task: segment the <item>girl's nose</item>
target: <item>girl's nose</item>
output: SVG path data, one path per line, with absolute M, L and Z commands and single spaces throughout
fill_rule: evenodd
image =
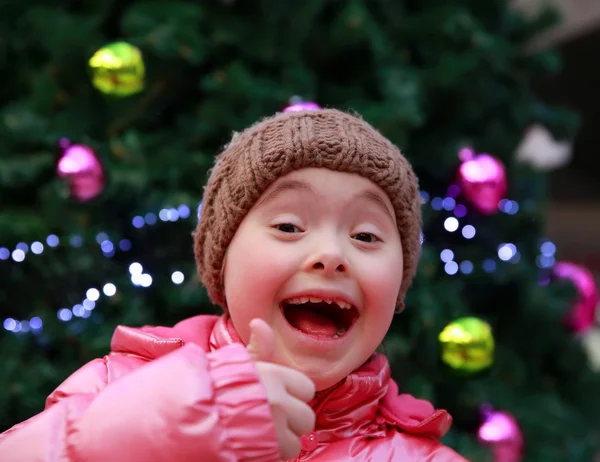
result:
M 307 271 L 312 272 L 318 272 L 324 276 L 331 277 L 338 275 L 345 275 L 348 273 L 349 267 L 347 260 L 341 250 L 342 249 L 330 248 L 330 249 L 316 253 L 311 257 L 307 263 Z

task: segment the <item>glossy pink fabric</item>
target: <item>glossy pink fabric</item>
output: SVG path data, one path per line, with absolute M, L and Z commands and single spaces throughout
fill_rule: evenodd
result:
M 48 397 L 44 411 L 0 435 L 0 459 L 4 462 L 92 462 L 277 461 L 279 452 L 269 406 L 251 360 L 226 317 L 198 316 L 184 321 L 172 327 L 117 328 L 113 336 L 110 355 L 92 361 L 74 373 Z M 466 460 L 437 441 L 451 426 L 451 417 L 443 410 L 435 411 L 429 403 L 398 393 L 396 384 L 391 380 L 388 362 L 383 355 L 374 355 L 368 362 L 336 386 L 318 393 L 312 404 L 317 416 L 316 431 L 303 437 L 303 450 L 298 461 L 409 461 L 462 462 Z

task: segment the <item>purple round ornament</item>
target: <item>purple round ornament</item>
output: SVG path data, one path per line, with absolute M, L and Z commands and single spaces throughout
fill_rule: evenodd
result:
M 283 112 L 295 112 L 310 111 L 314 111 L 322 109 L 319 105 L 313 102 L 307 101 L 302 101 L 290 105 L 283 110 Z
M 64 150 L 57 164 L 57 172 L 60 177 L 66 179 L 69 184 L 72 197 L 81 202 L 85 202 L 96 198 L 103 190 L 105 186 L 105 177 L 104 170 L 98 158 L 92 149 L 84 145 L 78 144 L 68 145 L 63 141 L 61 141 L 61 146 Z
M 557 262 L 552 269 L 554 275 L 559 278 L 570 280 L 575 287 L 578 293 L 578 298 L 574 303 L 565 321 L 567 325 L 577 333 L 582 334 L 587 332 L 590 328 L 594 326 L 596 318 L 596 312 L 599 300 L 599 294 L 598 287 L 591 272 L 584 267 L 574 263 L 568 262 Z
M 491 447 L 495 462 L 518 462 L 522 460 L 523 454 L 524 440 L 522 432 L 515 418 L 507 412 L 494 410 L 488 407 L 484 407 L 483 412 L 484 420 L 478 431 L 478 437 L 480 442 L 485 445 Z
M 481 213 L 489 215 L 498 212 L 498 204 L 505 194 L 507 189 L 507 179 L 504 164 L 497 158 L 488 154 L 475 155 L 475 152 L 470 148 L 465 148 L 460 151 L 459 156 L 462 163 L 458 171 L 458 183 L 463 194 Z

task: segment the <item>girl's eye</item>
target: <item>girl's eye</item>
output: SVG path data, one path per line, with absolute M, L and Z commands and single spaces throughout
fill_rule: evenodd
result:
M 298 233 L 302 231 L 296 226 L 290 223 L 283 223 L 273 226 L 278 230 L 285 233 Z
M 365 232 L 355 234 L 354 238 L 360 241 L 368 243 L 374 243 L 378 241 L 379 240 L 374 234 Z

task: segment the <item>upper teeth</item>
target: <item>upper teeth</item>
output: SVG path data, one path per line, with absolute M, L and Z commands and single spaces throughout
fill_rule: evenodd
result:
M 337 304 L 341 309 L 349 309 L 353 306 L 345 301 L 339 300 L 323 299 L 315 297 L 297 297 L 295 298 L 291 298 L 286 300 L 287 303 L 294 304 L 302 304 L 310 302 L 316 303 L 323 302 L 330 304 L 333 303 Z

